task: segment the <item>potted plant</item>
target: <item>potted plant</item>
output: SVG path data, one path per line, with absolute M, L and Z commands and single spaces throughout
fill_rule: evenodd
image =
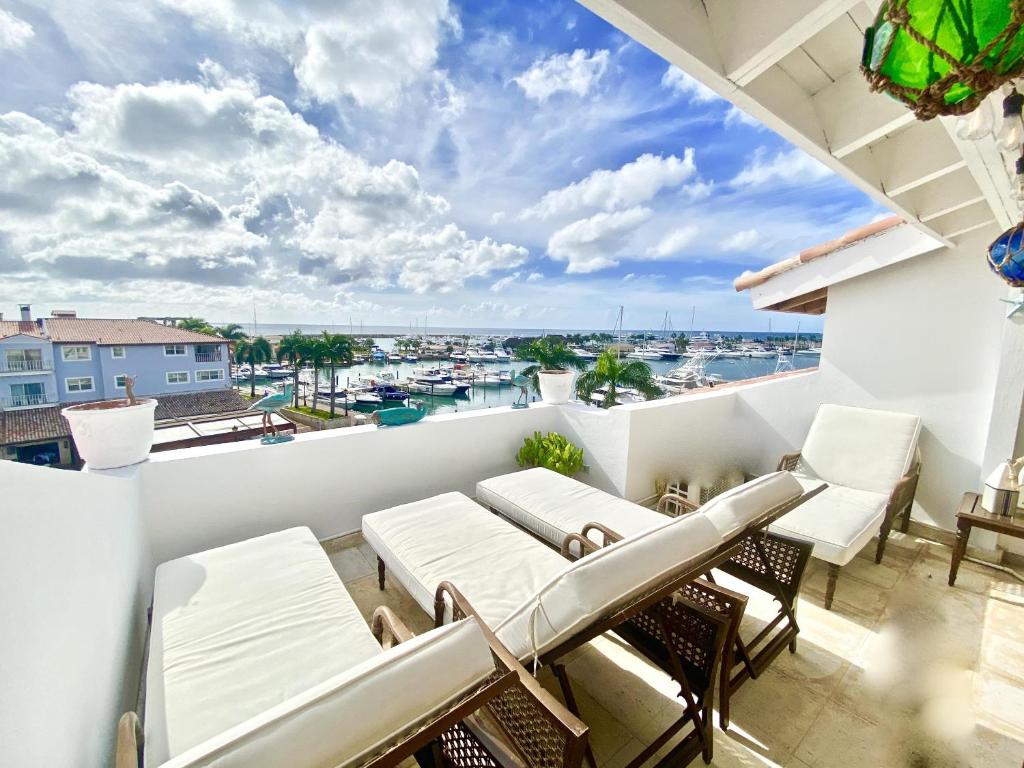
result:
M 544 467 L 569 477 L 578 473 L 583 466 L 583 450 L 558 433 L 550 432 L 544 435 L 537 430 L 532 437 L 525 438 L 524 443 L 517 453 L 516 460 L 519 467 Z
M 521 373 L 529 378 L 535 391 L 539 393 L 544 402 L 555 404 L 567 403 L 573 391 L 574 371 L 586 371 L 587 363 L 570 350 L 564 343 L 554 341 L 545 337 L 519 347 L 517 353 L 519 359 L 537 361 L 534 365 L 527 366 Z
M 154 414 L 157 402 L 154 398 L 137 399 L 133 394 L 134 378 L 126 377 L 126 398 L 114 400 L 85 403 L 64 408 L 62 413 L 69 423 L 77 450 L 91 469 L 110 469 L 139 463 L 147 458 L 154 439 Z
M 603 408 L 609 408 L 618 404 L 617 395 L 619 389 L 633 389 L 643 395 L 646 400 L 659 398 L 663 393 L 654 380 L 652 369 L 647 363 L 637 360 L 619 360 L 615 352 L 608 349 L 598 357 L 594 368 L 583 373 L 576 383 L 576 392 L 579 399 L 590 403 L 595 391 L 603 388 L 605 393 L 599 405 Z

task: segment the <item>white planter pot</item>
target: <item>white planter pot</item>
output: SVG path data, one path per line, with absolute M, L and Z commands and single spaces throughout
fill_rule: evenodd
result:
M 154 439 L 154 414 L 157 403 L 156 399 L 141 399 L 134 405 L 128 405 L 128 400 L 113 400 L 71 406 L 62 410 L 69 423 L 78 452 L 91 469 L 110 469 L 139 463 L 147 458 Z
M 543 401 L 552 404 L 562 404 L 567 403 L 572 395 L 575 376 L 572 371 L 540 371 L 538 375 L 541 395 Z

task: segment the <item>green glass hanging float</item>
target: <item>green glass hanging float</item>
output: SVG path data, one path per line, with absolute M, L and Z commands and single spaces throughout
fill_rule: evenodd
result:
M 1024 0 L 885 0 L 872 27 L 867 30 L 861 68 L 873 91 L 882 91 L 908 105 L 922 121 L 939 115 L 962 115 L 972 112 L 987 95 L 1024 71 Z

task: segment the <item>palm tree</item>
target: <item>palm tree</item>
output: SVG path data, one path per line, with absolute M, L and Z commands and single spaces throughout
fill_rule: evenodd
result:
M 331 386 L 330 399 L 330 415 L 333 419 L 335 415 L 335 399 L 336 387 L 335 372 L 337 364 L 351 361 L 352 353 L 352 345 L 351 340 L 348 336 L 341 334 L 334 334 L 324 331 L 321 338 L 326 359 L 330 367 Z
M 177 321 L 177 327 L 182 329 L 211 335 L 215 335 L 216 332 L 210 324 L 201 318 L 194 317 L 190 317 Z
M 319 372 L 323 367 L 327 357 L 326 351 L 322 337 L 304 337 L 303 347 L 301 353 L 302 359 L 311 365 L 313 369 L 314 386 L 312 410 L 316 411 L 319 394 Z
M 241 341 L 246 340 L 246 335 L 241 325 L 233 322 L 222 327 L 213 328 L 213 332 L 219 337 L 227 342 L 229 353 L 229 360 L 234 358 L 234 353 L 236 345 Z
M 253 339 L 244 339 L 236 344 L 235 355 L 236 363 L 248 363 L 252 369 L 251 378 L 251 397 L 255 399 L 255 370 L 257 366 L 271 360 L 273 356 L 271 345 L 266 338 L 260 336 Z
M 617 388 L 631 388 L 637 390 L 647 399 L 652 399 L 662 395 L 661 391 L 654 381 L 651 368 L 647 363 L 637 360 L 620 361 L 614 351 L 607 350 L 598 357 L 594 368 L 583 373 L 576 382 L 576 391 L 579 399 L 588 403 L 595 390 L 606 386 L 606 394 L 600 405 L 604 408 L 609 408 L 616 404 Z
M 298 329 L 283 337 L 279 343 L 277 350 L 277 361 L 281 362 L 286 359 L 293 367 L 293 377 L 294 381 L 293 394 L 294 406 L 298 408 L 299 374 L 299 367 L 303 359 L 303 355 L 306 345 L 306 338 Z
M 521 374 L 529 378 L 535 391 L 540 393 L 539 376 L 540 371 L 563 371 L 569 369 L 580 371 L 586 371 L 587 363 L 570 350 L 564 343 L 553 341 L 545 337 L 517 347 L 516 353 L 517 359 L 534 361 L 538 364 L 528 366 L 522 370 Z

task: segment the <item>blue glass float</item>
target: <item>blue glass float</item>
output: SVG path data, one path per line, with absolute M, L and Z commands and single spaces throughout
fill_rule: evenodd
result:
M 1003 232 L 990 246 L 988 252 L 988 262 L 991 269 L 1005 281 L 1015 287 L 1024 287 L 1024 221 L 1014 227 Z

